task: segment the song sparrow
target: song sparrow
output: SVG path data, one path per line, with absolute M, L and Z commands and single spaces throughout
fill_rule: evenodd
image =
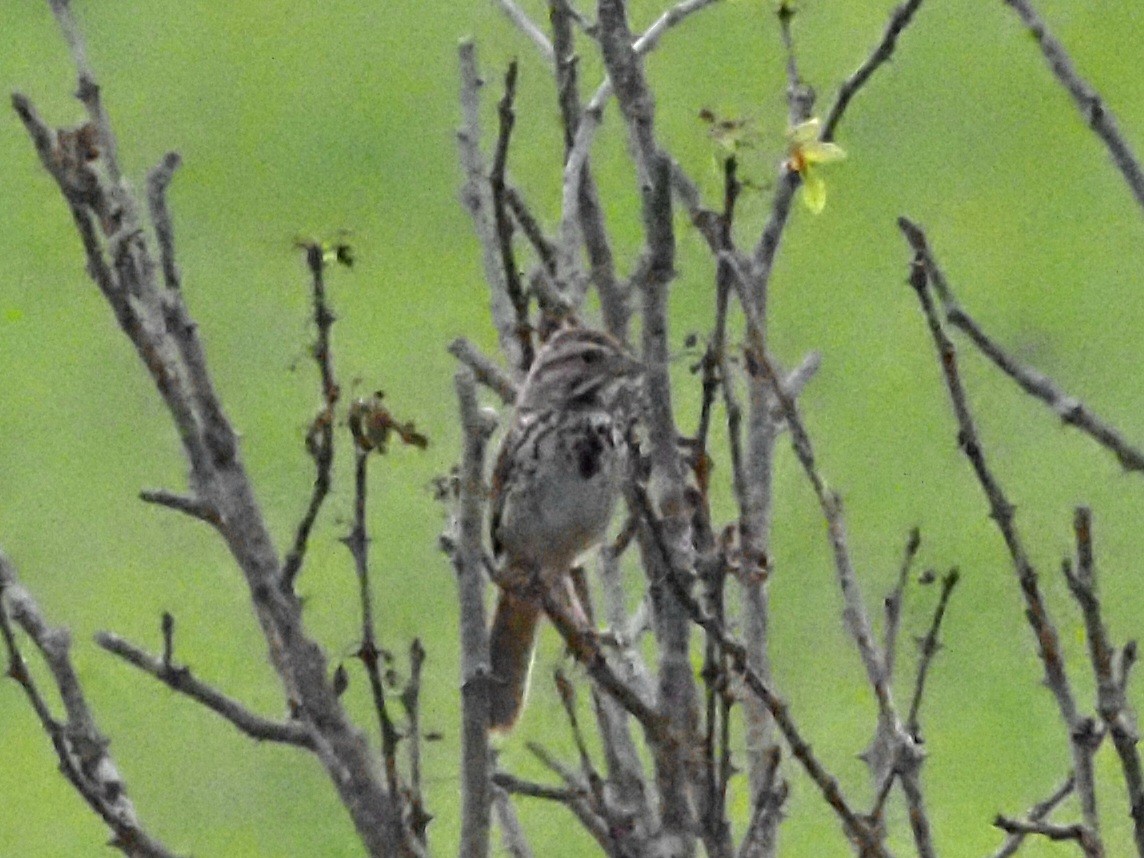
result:
M 539 352 L 520 391 L 512 423 L 500 449 L 493 473 L 491 535 L 501 589 L 490 634 L 491 671 L 490 726 L 495 730 L 511 729 L 523 706 L 542 606 L 540 596 L 546 592 L 580 625 L 587 621 L 572 588 L 569 572 L 579 556 L 596 545 L 604 537 L 621 484 L 625 461 L 623 415 L 628 409 L 624 395 L 641 365 L 607 334 L 571 327 L 554 334 Z

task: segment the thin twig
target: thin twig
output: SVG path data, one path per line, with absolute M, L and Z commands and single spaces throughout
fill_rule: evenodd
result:
M 67 628 L 50 626 L 33 597 L 21 584 L 11 561 L 0 551 L 0 632 L 8 657 L 7 676 L 19 684 L 52 744 L 59 762 L 60 771 L 113 834 L 111 845 L 130 858 L 174 858 L 174 853 L 144 829 L 127 794 L 126 786 L 108 749 L 109 742 L 99 729 L 91 712 L 70 656 L 71 635 Z M 30 672 L 17 640 L 13 623 L 18 624 L 47 662 L 55 687 L 67 713 L 63 723 L 53 715 L 46 699 Z
M 176 262 L 173 221 L 167 203 L 166 192 L 175 171 L 181 165 L 181 158 L 177 152 L 169 152 L 147 176 L 147 198 L 150 217 L 155 229 L 161 264 L 167 289 L 178 290 L 181 284 L 181 276 Z
M 778 745 L 771 745 L 763 755 L 764 766 L 761 772 L 759 790 L 755 793 L 751 818 L 740 845 L 738 858 L 760 858 L 774 854 L 776 846 L 775 838 L 783 806 L 789 793 L 789 785 L 784 781 L 779 779 L 781 752 Z
M 1137 747 L 1138 734 L 1121 685 L 1117 680 L 1113 668 L 1114 648 L 1110 642 L 1101 613 L 1092 543 L 1092 528 L 1091 511 L 1085 507 L 1078 507 L 1075 512 L 1074 525 L 1077 547 L 1077 563 L 1075 573 L 1067 562 L 1063 567 L 1069 588 L 1083 615 L 1090 658 L 1097 686 L 1097 709 L 1108 730 L 1120 761 L 1125 781 L 1130 815 L 1133 820 L 1134 838 L 1138 854 L 1144 856 L 1144 776 Z
M 1075 841 L 1082 849 L 1087 858 L 1098 858 L 1103 852 L 1093 833 L 1085 826 L 1078 823 L 1062 825 L 1045 822 L 1034 822 L 1011 819 L 998 815 L 994 821 L 994 826 L 1009 834 L 1038 835 L 1055 842 Z
M 591 760 L 576 711 L 575 692 L 572 684 L 561 670 L 557 669 L 554 674 L 554 678 L 566 717 L 569 723 L 580 761 L 580 775 L 587 784 L 592 800 L 593 810 L 606 821 L 612 842 L 610 851 L 622 852 L 621 835 L 622 826 L 607 797 L 605 781 L 601 776 Z
M 787 2 L 779 2 L 776 13 L 784 49 L 787 81 L 788 125 L 794 127 L 810 118 L 816 93 L 803 82 L 798 67 L 797 56 L 793 34 L 793 23 L 796 13 L 793 3 Z
M 940 630 L 952 593 L 960 578 L 958 570 L 953 569 L 943 577 L 940 595 L 927 633 L 919 642 L 920 655 L 914 689 L 905 726 L 908 733 L 916 739 L 920 739 L 919 714 L 924 695 L 925 685 L 929 669 L 934 657 L 940 649 L 939 636 Z
M 363 442 L 362 437 L 355 434 L 355 466 L 353 518 L 350 532 L 340 540 L 347 547 L 353 559 L 358 587 L 358 595 L 361 608 L 361 639 L 356 654 L 365 668 L 379 730 L 386 779 L 392 796 L 401 796 L 404 792 L 397 768 L 397 746 L 399 737 L 389 712 L 384 683 L 382 661 L 383 651 L 377 646 L 369 565 L 369 538 L 366 525 L 369 456 L 373 450 Z
M 790 431 L 793 449 L 814 492 L 828 526 L 828 533 L 833 551 L 837 577 L 844 604 L 844 619 L 865 666 L 868 679 L 878 702 L 880 715 L 890 725 L 896 723 L 892 691 L 886 681 L 883 654 L 879 651 L 858 585 L 848 546 L 841 498 L 829 489 L 817 466 L 812 443 L 799 414 L 798 406 L 783 388 L 781 378 L 765 348 L 764 328 L 749 291 L 750 279 L 732 256 L 725 254 L 721 257 L 729 264 L 735 275 L 732 279 L 746 318 L 750 345 L 750 371 L 760 374 L 780 405 Z
M 517 28 L 536 46 L 545 60 L 551 65 L 554 61 L 555 56 L 553 45 L 537 24 L 530 19 L 525 11 L 513 0 L 495 0 L 496 3 Z
M 1046 799 L 1034 805 L 1025 815 L 1025 819 L 1032 823 L 1040 822 L 1047 818 L 1074 790 L 1075 780 L 1071 773 L 1057 790 Z M 1011 858 L 1019 849 L 1024 839 L 1027 835 L 1022 832 L 1015 832 L 1010 834 L 1006 841 L 991 858 Z
M 1125 471 L 1144 472 L 1144 452 L 1129 443 L 1118 430 L 1095 414 L 1082 402 L 1061 389 L 1053 380 L 1034 368 L 1020 363 L 989 336 L 978 323 L 958 302 L 946 277 L 927 243 L 920 246 L 921 259 L 929 279 L 942 304 L 947 321 L 967 335 L 979 350 L 1027 393 L 1043 402 L 1066 424 L 1079 429 L 1114 454 Z
M 900 35 L 910 23 L 922 0 L 908 0 L 895 8 L 880 41 L 859 68 L 842 83 L 822 125 L 820 139 L 827 141 L 833 140 L 837 127 L 854 97 L 866 84 L 877 69 L 891 58 Z
M 507 791 L 494 784 L 493 793 L 493 806 L 502 835 L 502 841 L 505 851 L 513 858 L 533 858 L 533 853 L 529 845 L 511 799 Z
M 574 814 L 584 828 L 607 853 L 611 846 L 611 840 L 606 823 L 594 813 L 587 798 L 588 792 L 586 785 L 576 784 L 563 788 L 549 786 L 525 780 L 503 772 L 498 772 L 493 775 L 493 785 L 511 794 L 551 801 L 564 805 Z
M 694 622 L 710 634 L 727 656 L 733 669 L 741 676 L 747 688 L 764 702 L 795 757 L 821 792 L 827 803 L 838 816 L 848 836 L 872 858 L 889 856 L 888 852 L 876 833 L 871 831 L 862 817 L 847 801 L 836 778 L 827 771 L 802 735 L 790 714 L 787 704 L 749 667 L 746 648 L 731 637 L 698 603 L 690 593 L 682 572 L 667 564 L 667 582 Z M 660 553 L 667 554 L 650 501 L 645 491 L 637 487 L 634 493 L 638 513 L 645 519 L 652 534 L 656 535 L 655 544 Z
M 591 799 L 592 794 L 589 785 L 585 783 L 581 775 L 565 765 L 540 744 L 530 741 L 526 747 L 542 764 L 562 778 L 573 794 L 572 800 L 566 803 L 568 807 L 577 817 L 583 826 L 596 840 L 609 858 L 626 858 L 616 854 L 616 842 L 607 819 L 599 814 Z
M 602 120 L 603 108 L 615 92 L 610 74 L 599 86 L 581 113 L 580 123 L 577 127 L 574 141 L 566 156 L 563 187 L 566 192 L 577 189 L 578 185 L 571 178 L 581 173 L 596 132 Z M 664 13 L 639 37 L 633 40 L 628 32 L 627 44 L 636 57 L 644 56 L 654 49 L 665 32 L 680 23 L 692 14 L 718 1 L 716 0 L 684 0 Z M 579 207 L 579 200 L 569 205 L 570 199 L 565 196 L 565 221 L 576 221 L 568 213 Z M 676 164 L 673 172 L 682 172 Z M 575 229 L 574 223 L 570 223 L 568 229 Z
M 503 403 L 507 405 L 515 404 L 519 387 L 511 376 L 507 373 L 494 361 L 485 355 L 467 338 L 459 337 L 449 345 L 448 351 L 473 371 L 476 379 L 498 395 Z
M 658 827 L 649 797 L 652 793 L 645 780 L 642 760 L 631 730 L 629 714 L 610 695 L 598 693 L 593 689 L 597 723 L 607 765 L 613 806 L 618 814 L 626 814 L 631 820 L 624 838 L 646 852 L 647 839 Z M 601 584 L 605 619 L 611 633 L 618 674 L 646 700 L 654 697 L 654 686 L 636 642 L 629 633 L 630 623 L 625 603 L 624 581 L 620 567 L 620 557 L 635 533 L 635 521 L 630 517 L 613 543 L 602 546 L 599 552 L 598 567 Z
M 1088 818 L 1094 818 L 1096 803 L 1092 764 L 1094 725 L 1079 713 L 1067 674 L 1058 633 L 1040 591 L 1037 574 L 1028 557 L 1015 522 L 1015 510 L 987 462 L 961 378 L 956 349 L 940 321 L 929 286 L 928 248 L 924 232 L 905 218 L 899 218 L 899 226 L 915 253 L 909 283 L 918 296 L 933 340 L 958 426 L 958 442 L 985 494 L 991 517 L 1003 537 L 1026 605 L 1026 617 L 1036 639 L 1047 685 L 1053 694 L 1061 717 L 1068 730 L 1078 796 Z M 1098 837 L 1093 827 L 1091 837 Z
M 426 652 L 419 638 L 414 638 L 409 650 L 410 676 L 401 694 L 400 699 L 408 719 L 407 743 L 409 756 L 409 779 L 408 792 L 412 830 L 420 842 L 427 844 L 427 827 L 433 816 L 426 811 L 423 790 L 421 749 L 422 741 L 420 698 L 422 679 L 422 669 L 426 656 Z
M 605 328 L 621 342 L 626 342 L 630 312 L 628 291 L 617 280 L 614 258 L 596 183 L 585 148 L 577 156 L 569 177 L 579 176 L 578 185 L 564 188 L 565 207 L 561 223 L 561 240 L 565 244 L 581 238 L 590 263 L 590 280 L 597 288 Z M 549 0 L 556 64 L 555 70 L 558 99 L 565 136 L 565 164 L 570 163 L 583 115 L 579 87 L 578 61 L 575 52 L 573 23 L 576 15 L 568 0 Z M 581 302 L 579 268 L 572 248 L 565 246 L 561 259 L 566 277 L 562 284 L 564 288 L 577 288 L 572 294 L 572 304 L 577 307 Z M 574 201 L 567 195 L 570 189 L 578 194 Z M 594 121 L 600 121 L 597 111 Z
M 545 235 L 539 222 L 526 201 L 520 189 L 508 183 L 506 178 L 504 193 L 504 199 L 515 221 L 525 235 L 548 274 L 555 274 L 557 248 L 553 241 Z
M 480 91 L 484 84 L 478 69 L 476 48 L 472 40 L 465 40 L 459 46 L 460 78 L 460 99 L 462 110 L 462 123 L 457 133 L 460 160 L 465 179 L 461 191 L 461 201 L 471 216 L 482 251 L 483 270 L 490 297 L 490 308 L 502 353 L 513 367 L 523 365 L 515 309 L 509 296 L 496 226 L 492 197 L 484 155 L 481 150 Z
M 250 711 L 240 702 L 196 677 L 189 667 L 177 665 L 163 657 L 156 657 L 112 632 L 98 632 L 94 641 L 102 648 L 158 680 L 168 687 L 203 705 L 230 723 L 243 734 L 257 740 L 293 745 L 313 750 L 315 746 L 315 734 L 307 725 L 297 721 L 273 721 Z
M 525 780 L 506 772 L 498 771 L 492 776 L 493 785 L 509 793 L 559 802 L 567 802 L 573 799 L 585 797 L 585 791 L 563 787 L 554 787 Z
M 593 680 L 639 722 L 647 734 L 650 744 L 677 744 L 679 739 L 673 739 L 667 719 L 622 679 L 609 664 L 598 637 L 594 632 L 580 628 L 565 612 L 561 604 L 548 592 L 537 592 L 532 588 L 521 593 L 522 597 L 542 602 L 547 615 L 576 660 L 580 662 Z
M 884 602 L 885 619 L 882 650 L 887 681 L 892 681 L 897 651 L 897 639 L 901 623 L 903 601 L 911 569 L 921 543 L 920 530 L 915 526 L 911 531 L 905 547 L 897 581 L 893 589 Z
M 336 317 L 329 307 L 326 294 L 324 249 L 318 241 L 302 245 L 311 277 L 312 312 L 316 331 L 315 340 L 311 348 L 311 355 L 319 370 L 322 405 L 310 426 L 306 436 L 306 447 L 314 462 L 316 471 L 314 484 L 307 508 L 296 530 L 292 548 L 283 561 L 282 585 L 284 592 L 293 592 L 294 584 L 303 564 L 309 538 L 321 508 L 330 491 L 335 450 L 334 441 L 335 408 L 340 395 L 340 389 L 335 379 L 330 339 L 331 330 Z
M 180 512 L 217 527 L 222 524 L 218 510 L 211 504 L 199 498 L 184 495 L 164 489 L 140 490 L 139 497 L 142 501 L 171 509 Z
M 1083 119 L 1105 145 L 1139 205 L 1144 209 L 1144 169 L 1121 132 L 1115 117 L 1096 90 L 1079 75 L 1063 46 L 1048 30 L 1044 22 L 1028 0 L 1004 0 L 1015 11 L 1035 40 L 1053 73 L 1072 98 Z
M 513 248 L 513 223 L 506 198 L 506 175 L 508 152 L 515 121 L 514 103 L 519 64 L 514 60 L 510 62 L 504 78 L 504 94 L 498 105 L 498 135 L 489 180 L 492 198 L 494 223 L 506 289 L 515 314 L 517 336 L 520 346 L 520 372 L 526 372 L 531 365 L 534 355 L 531 327 L 528 317 L 528 297 L 523 287 Z

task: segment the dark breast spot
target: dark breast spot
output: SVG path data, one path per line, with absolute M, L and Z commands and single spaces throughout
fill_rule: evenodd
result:
M 600 472 L 602 464 L 602 456 L 609 445 L 601 432 L 591 431 L 585 433 L 578 438 L 573 450 L 579 473 L 583 479 L 588 480 Z

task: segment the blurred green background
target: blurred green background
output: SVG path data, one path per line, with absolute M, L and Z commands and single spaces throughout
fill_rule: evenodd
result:
M 334 276 L 336 366 L 347 389 L 384 389 L 393 410 L 431 435 L 428 452 L 400 449 L 374 466 L 371 529 L 381 635 L 400 660 L 416 634 L 429 648 L 424 722 L 445 737 L 425 750 L 434 853 L 456 851 L 458 791 L 457 641 L 454 575 L 435 543 L 443 519 L 429 486 L 455 459 L 457 447 L 448 340 L 461 333 L 493 346 L 477 245 L 456 196 L 456 42 L 475 35 L 488 79 L 495 84 L 510 56 L 523 60 L 518 129 L 510 169 L 550 224 L 557 214 L 560 143 L 551 81 L 529 45 L 487 1 L 158 0 L 152 3 L 76 3 L 134 183 L 171 147 L 186 159 L 171 192 L 186 290 L 270 523 L 283 546 L 306 500 L 312 473 L 301 439 L 318 400 L 308 345 L 307 283 L 293 237 L 351 228 L 360 264 Z M 1144 224 L 1127 190 L 1003 2 L 930 2 L 924 4 L 894 59 L 859 96 L 838 136 L 851 158 L 828 172 L 829 202 L 821 217 L 796 208 L 779 256 L 772 291 L 774 350 L 789 363 L 818 348 L 824 363 L 803 401 L 825 475 L 846 500 L 852 548 L 872 608 L 891 585 L 908 528 L 922 527 L 924 565 L 963 570 L 922 716 L 930 755 L 924 774 L 933 825 L 943 855 L 984 855 L 1001 840 L 989 823 L 996 812 L 1019 813 L 1054 790 L 1070 766 L 1063 731 L 1041 678 L 1013 575 L 956 443 L 932 348 L 905 278 L 908 257 L 893 220 L 904 213 L 923 223 L 964 303 L 1000 338 L 1137 439 L 1144 440 L 1143 305 Z M 93 647 L 91 633 L 108 628 L 157 649 L 161 611 L 176 614 L 178 655 L 204 677 L 272 716 L 282 705 L 240 577 L 208 529 L 135 500 L 140 487 L 182 487 L 183 465 L 170 422 L 84 270 L 67 211 L 10 111 L 0 122 L 0 539 L 52 619 L 74 630 L 76 663 L 144 821 L 175 850 L 205 856 L 358 856 L 352 829 L 318 765 L 295 752 L 256 744 Z M 1080 622 L 1056 570 L 1070 547 L 1072 506 L 1092 504 L 1108 622 L 1119 640 L 1140 633 L 1143 484 L 968 354 L 964 366 L 990 456 L 1009 491 L 1068 649 L 1081 698 L 1091 701 Z M 858 754 L 872 732 L 874 704 L 844 630 L 822 523 L 812 496 L 783 444 L 776 489 L 773 661 L 779 686 L 814 747 L 856 798 L 871 793 Z M 743 0 L 720 4 L 668 36 L 649 64 L 663 141 L 715 197 L 719 186 L 699 109 L 752 119 L 762 142 L 744 161 L 747 176 L 769 183 L 784 144 L 783 57 L 770 5 Z M 57 773 L 50 746 L 15 684 L 0 682 L 0 856 L 106 855 L 106 833 Z M 1144 147 L 1144 89 L 1139 72 L 1144 10 L 1138 2 L 1043 1 L 1039 7 L 1139 149 Z M 0 5 L 0 87 L 29 94 L 52 124 L 77 121 L 73 73 L 45 2 L 9 0 Z M 825 103 L 880 36 L 890 3 L 804 0 L 794 25 L 804 74 Z M 352 652 L 358 615 L 348 554 L 338 542 L 349 514 L 347 456 L 300 582 L 311 626 L 336 659 Z M 693 427 L 696 402 L 682 341 L 711 324 L 712 268 L 699 239 L 681 220 L 671 342 L 679 351 L 681 425 Z M 639 243 L 638 201 L 616 114 L 609 111 L 596 162 L 625 272 Z M 837 825 L 805 779 L 794 769 L 782 855 L 849 855 Z M 570 750 L 557 699 L 542 682 L 503 753 L 507 765 L 542 778 L 522 748 L 527 738 Z M 538 856 L 586 855 L 591 845 L 558 807 L 520 803 Z M 1127 812 L 1111 747 L 1098 755 L 1111 855 L 1128 854 Z M 905 629 L 920 634 L 937 593 L 911 590 Z M 767 199 L 746 198 L 739 227 L 745 240 L 758 234 Z M 372 735 L 363 683 L 351 664 L 350 703 Z M 633 2 L 635 23 L 646 26 L 664 4 Z M 560 657 L 547 632 L 539 676 Z M 1039 842 L 1026 855 L 1074 854 Z M 599 61 L 585 56 L 585 80 L 598 80 Z M 903 808 L 893 804 L 893 824 L 905 832 Z

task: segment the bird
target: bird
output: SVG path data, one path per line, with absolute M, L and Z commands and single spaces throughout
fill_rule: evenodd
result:
M 545 593 L 578 627 L 586 629 L 589 622 L 574 592 L 570 572 L 578 559 L 603 541 L 623 484 L 627 460 L 626 431 L 632 420 L 634 395 L 642 365 L 608 334 L 583 327 L 566 327 L 553 334 L 538 352 L 520 390 L 508 430 L 500 446 L 492 474 L 490 532 L 495 564 L 494 580 L 501 586 L 490 632 L 490 730 L 501 733 L 511 730 L 523 710 Z

